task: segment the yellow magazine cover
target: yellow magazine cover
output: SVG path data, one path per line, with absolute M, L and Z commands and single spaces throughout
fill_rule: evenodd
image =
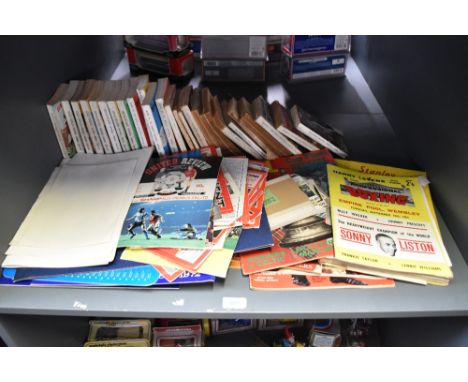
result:
M 399 176 L 418 177 L 420 176 L 427 177 L 426 172 L 418 170 L 408 169 L 401 168 L 369 163 L 339 159 L 334 160 L 338 166 L 370 175 L 378 175 L 394 177 L 395 176 Z M 423 188 L 429 203 L 429 207 L 434 217 L 436 216 L 435 212 L 429 187 L 429 184 L 425 184 Z M 436 220 L 437 229 L 439 230 L 438 224 Z
M 330 194 L 335 258 L 351 264 L 358 264 L 372 268 L 435 276 L 449 279 L 453 277 L 450 260 L 438 232 L 437 224 L 430 208 L 430 204 L 423 189 L 426 181 L 425 177 L 379 175 L 356 171 L 327 164 Z

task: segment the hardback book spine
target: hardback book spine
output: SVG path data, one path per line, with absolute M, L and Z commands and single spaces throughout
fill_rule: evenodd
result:
M 173 134 L 171 126 L 167 116 L 166 113 L 163 103 L 163 99 L 157 99 L 156 104 L 162 124 L 167 137 L 170 149 L 172 153 L 176 153 L 179 152 L 175 138 Z
M 77 153 L 81 153 L 85 152 L 84 145 L 76 122 L 70 104 L 68 100 L 64 101 L 61 101 L 62 106 L 67 123 L 68 127 L 69 125 L 71 135 L 76 148 Z
M 104 153 L 103 145 L 99 136 L 97 130 L 91 110 L 89 104 L 87 100 L 80 100 L 79 103 L 82 111 L 86 126 L 88 130 L 94 149 L 95 153 L 102 154 Z
M 64 158 L 71 158 L 71 157 L 70 153 L 65 144 L 64 138 L 62 134 L 61 135 L 61 130 L 55 114 L 55 110 L 56 105 L 47 105 L 47 109 L 49 114 L 57 140 L 61 151 Z
M 153 113 L 150 105 L 142 105 L 143 115 L 144 113 L 145 122 L 153 144 L 157 151 L 160 156 L 165 155 L 165 153 L 159 133 L 157 129 L 156 123 L 154 119 Z
M 131 118 L 127 109 L 125 100 L 117 100 L 116 102 L 120 115 L 122 121 L 125 129 L 128 141 L 132 150 L 136 150 L 141 148 L 134 133 Z
M 74 114 L 76 123 L 77 123 L 78 129 L 82 138 L 83 143 L 84 147 L 86 153 L 93 153 L 93 146 L 91 141 L 90 136 L 86 127 L 80 107 L 79 103 L 77 102 L 71 101 L 70 104 Z
M 125 127 L 120 115 L 120 113 L 116 101 L 110 100 L 112 101 L 107 101 L 107 104 L 111 120 L 116 130 L 121 146 L 123 151 L 130 151 L 131 147 L 129 141 L 128 141 Z
M 113 150 L 116 153 L 123 151 L 121 146 L 119 136 L 118 138 L 117 130 L 114 125 L 109 111 L 108 106 L 106 101 L 98 101 L 97 104 L 99 110 L 104 124 L 109 136 Z
M 136 133 L 138 136 L 141 147 L 147 147 L 151 144 L 149 138 L 149 134 L 147 139 L 146 135 L 149 133 L 145 133 L 143 128 L 144 118 L 140 117 L 137 107 L 137 102 L 139 105 L 139 98 L 136 92 L 135 95 L 126 99 L 127 104 L 134 124 Z
M 97 131 L 102 143 L 105 153 L 108 154 L 112 153 L 113 151 L 110 139 L 103 121 L 96 101 L 89 101 L 90 107 Z

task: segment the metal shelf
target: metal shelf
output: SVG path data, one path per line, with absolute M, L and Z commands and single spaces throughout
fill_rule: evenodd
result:
M 0 287 L 0 336 L 9 344 L 24 342 L 18 335 L 23 327 L 34 324 L 34 316 L 14 320 L 12 315 L 69 316 L 68 320 L 77 320 L 82 324 L 85 316 L 154 318 L 158 317 L 203 318 L 370 318 L 448 316 L 466 315 L 468 311 L 468 268 L 456 244 L 440 215 L 439 223 L 448 252 L 453 263 L 454 279 L 447 287 L 422 286 L 398 282 L 395 288 L 367 290 L 334 290 L 291 292 L 262 292 L 249 290 L 248 277 L 243 277 L 239 270 L 230 270 L 227 279 L 217 281 L 214 285 L 190 286 L 177 290 L 86 289 L 4 286 Z M 278 99 L 290 106 L 294 102 L 320 114 L 325 120 L 344 131 L 351 153 L 351 159 L 408 167 L 412 164 L 402 149 L 388 122 L 354 62 L 350 60 L 346 78 L 305 84 L 288 84 L 270 83 L 263 94 L 270 100 Z M 210 85 L 214 94 L 237 95 L 240 85 Z M 244 94 L 258 94 L 258 85 L 243 85 Z M 45 317 L 34 326 L 51 327 L 57 318 L 50 321 Z M 73 322 L 64 329 L 70 331 L 73 327 Z

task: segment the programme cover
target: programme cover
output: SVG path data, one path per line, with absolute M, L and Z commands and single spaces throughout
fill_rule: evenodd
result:
M 442 277 L 449 279 L 453 277 L 448 256 L 437 230 L 437 224 L 431 210 L 430 203 L 420 183 L 428 181 L 423 177 L 395 176 L 391 177 L 362 173 L 328 164 L 328 176 L 330 193 L 335 257 L 348 263 L 358 264 L 374 268 Z
M 210 217 L 220 164 L 222 159 L 214 157 L 204 158 L 191 157 L 179 158 L 174 157 L 165 159 L 151 159 L 147 166 L 123 225 L 119 242 L 119 247 L 161 247 L 203 249 L 205 245 Z

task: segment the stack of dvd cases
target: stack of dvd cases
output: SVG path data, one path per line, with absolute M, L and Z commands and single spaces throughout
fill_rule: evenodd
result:
M 177 35 L 126 35 L 124 40 L 127 52 L 128 60 L 131 72 L 134 75 L 145 73 L 151 74 L 157 77 L 169 77 L 174 80 L 190 78 L 193 74 L 194 68 L 193 53 L 190 47 L 190 41 L 189 36 Z
M 201 43 L 202 73 L 203 80 L 208 81 L 223 81 L 260 82 L 265 80 L 265 65 L 267 57 L 266 40 L 266 36 L 257 36 L 246 35 L 242 36 L 202 36 Z
M 290 81 L 313 80 L 337 77 L 341 77 L 345 75 L 346 66 L 350 50 L 351 40 L 349 35 L 292 35 L 283 37 L 282 47 L 283 55 L 281 66 L 283 75 Z

